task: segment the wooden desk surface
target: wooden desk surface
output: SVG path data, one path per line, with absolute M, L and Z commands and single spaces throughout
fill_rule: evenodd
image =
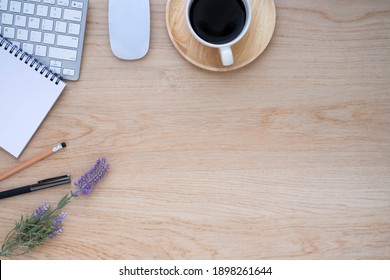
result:
M 0 171 L 5 170 L 63 140 L 68 144 L 68 148 L 0 183 L 1 191 L 44 178 L 70 172 L 75 180 L 92 166 L 98 157 L 106 157 L 111 164 L 110 173 L 88 198 L 79 197 L 67 206 L 68 217 L 63 234 L 21 259 L 333 259 L 390 259 L 390 0 L 328 1 L 292 0 L 276 0 L 277 22 L 274 36 L 268 48 L 257 60 L 241 70 L 220 74 L 199 69 L 182 58 L 172 45 L 165 26 L 165 0 L 151 0 L 151 44 L 149 54 L 142 60 L 130 62 L 117 60 L 110 51 L 107 22 L 107 1 L 90 0 L 81 80 L 71 82 L 20 158 L 16 160 L 4 151 L 0 151 Z M 20 215 L 30 213 L 46 200 L 54 204 L 73 187 L 69 185 L 0 201 L 0 237 L 4 238 Z

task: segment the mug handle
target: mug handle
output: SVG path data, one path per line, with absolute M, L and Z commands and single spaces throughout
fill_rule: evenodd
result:
M 229 66 L 233 64 L 234 62 L 233 54 L 230 46 L 225 47 L 219 48 L 219 52 L 221 59 L 223 65 L 225 66 Z

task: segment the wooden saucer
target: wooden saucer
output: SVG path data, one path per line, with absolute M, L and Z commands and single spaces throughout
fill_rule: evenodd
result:
M 273 34 L 276 22 L 276 12 L 274 0 L 251 0 L 252 16 L 251 24 L 245 36 L 236 44 L 232 48 L 235 61 L 233 65 L 226 67 L 222 65 L 219 54 L 218 49 L 206 47 L 193 37 L 186 24 L 185 15 L 185 9 L 187 1 L 183 0 L 168 0 L 166 8 L 166 22 L 168 33 L 173 44 L 179 53 L 190 62 L 199 67 L 207 70 L 224 72 L 234 70 L 242 67 L 248 64 L 258 57 L 265 49 L 270 41 Z

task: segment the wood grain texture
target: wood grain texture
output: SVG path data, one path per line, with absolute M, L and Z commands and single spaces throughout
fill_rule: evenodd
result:
M 140 61 L 120 61 L 113 56 L 109 48 L 107 21 L 107 1 L 91 0 L 90 4 L 81 76 L 78 82 L 70 82 L 56 105 L 19 159 L 15 160 L 4 151 L 0 151 L 0 172 L 5 170 L 62 141 L 67 141 L 67 149 L 46 159 L 0 183 L 2 190 L 69 172 L 75 180 L 92 166 L 97 158 L 103 156 L 111 163 L 110 173 L 88 198 L 79 197 L 67 207 L 68 218 L 62 235 L 20 259 L 390 259 L 390 2 L 386 0 L 326 1 L 292 0 L 276 0 L 277 20 L 274 36 L 264 53 L 248 66 L 232 72 L 218 73 L 202 70 L 183 59 L 172 44 L 166 31 L 165 14 L 166 1 L 159 0 L 151 1 L 151 44 L 149 54 Z M 73 186 L 69 185 L 0 201 L 0 238 L 4 237 L 21 214 L 29 213 L 45 201 L 55 203 Z
M 252 18 L 250 27 L 244 37 L 236 44 L 232 46 L 234 58 L 234 64 L 227 67 L 222 65 L 221 59 L 218 50 L 219 49 L 206 47 L 198 41 L 191 33 L 187 26 L 185 18 L 186 1 L 178 0 L 168 0 L 166 10 L 166 23 L 169 36 L 173 44 L 179 53 L 190 62 L 199 67 L 206 70 L 223 72 L 235 70 L 243 67 L 247 65 L 257 58 L 265 49 L 268 45 L 272 37 L 275 28 L 276 20 L 276 12 L 274 0 L 251 0 Z

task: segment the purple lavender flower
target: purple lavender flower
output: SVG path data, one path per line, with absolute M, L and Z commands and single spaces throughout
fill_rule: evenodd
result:
M 66 219 L 67 215 L 67 213 L 63 212 L 61 214 L 57 215 L 58 216 L 54 219 L 53 226 L 55 226 L 55 227 L 59 225 Z
M 63 227 L 59 225 L 66 219 L 67 215 L 67 213 L 63 212 L 60 214 L 56 215 L 52 224 L 53 231 L 52 229 L 52 231 L 48 233 L 49 238 L 53 238 L 58 235 L 63 231 Z
M 34 219 L 38 219 L 38 218 L 42 217 L 43 214 L 50 208 L 50 204 L 46 202 L 42 204 L 42 206 L 37 209 L 36 210 L 33 216 Z
M 94 167 L 85 174 L 76 182 L 74 184 L 78 188 L 74 191 L 72 191 L 72 197 L 76 197 L 81 193 L 85 196 L 89 195 L 93 189 L 104 177 L 109 169 L 110 165 L 108 164 L 104 158 L 99 158 L 101 159 L 98 159 Z
M 49 234 L 49 238 L 53 238 L 58 235 L 63 231 L 63 227 L 58 227 L 60 228 L 57 228 L 51 232 Z

